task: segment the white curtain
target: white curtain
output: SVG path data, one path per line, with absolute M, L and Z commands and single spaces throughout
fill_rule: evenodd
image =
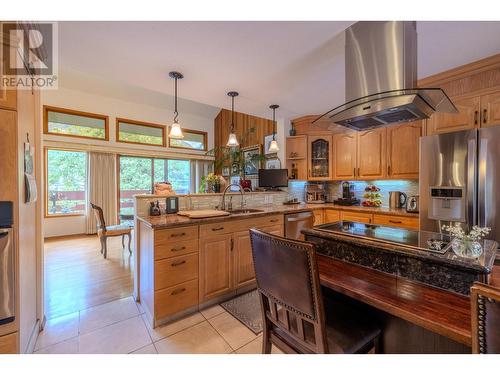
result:
M 87 206 L 86 229 L 86 234 L 93 234 L 97 232 L 95 216 L 90 205 L 90 202 L 102 208 L 106 224 L 106 226 L 117 224 L 117 194 L 116 165 L 116 157 L 114 154 L 90 152 L 88 162 L 87 181 Z
M 190 174 L 191 172 L 191 184 L 190 193 L 199 193 L 199 190 L 201 182 L 201 178 L 206 175 L 213 171 L 213 161 L 197 160 L 191 160 L 191 166 L 190 164 L 191 169 Z

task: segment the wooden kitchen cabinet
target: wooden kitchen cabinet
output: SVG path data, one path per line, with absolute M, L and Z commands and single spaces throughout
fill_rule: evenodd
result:
M 4 86 L 0 85 L 0 108 L 11 110 L 16 110 L 17 106 L 17 89 L 11 90 L 7 90 Z M 9 61 L 7 61 L 8 55 L 2 53 L 0 56 L 2 56 L 2 60 L 0 65 L 5 66 L 9 65 Z M 12 53 L 16 53 L 15 47 L 10 47 Z M 4 48 L 7 47 L 2 44 L 4 43 L 0 43 L 0 48 Z M 1 68 L 0 70 L 0 79 L 3 79 Z
M 377 224 L 381 225 L 399 227 L 418 230 L 419 228 L 419 218 L 417 217 L 401 216 L 373 214 L 373 224 Z
M 340 212 L 339 210 L 331 209 L 325 209 L 324 214 L 324 220 L 323 220 L 325 224 L 327 223 L 331 223 L 335 222 L 340 221 Z
M 357 156 L 357 137 L 356 132 L 351 132 L 350 132 L 333 135 L 332 139 L 333 157 L 333 179 L 342 180 L 351 180 L 355 178 L 357 164 L 356 160 Z
M 209 300 L 216 297 L 229 293 L 232 288 L 232 273 L 233 269 L 232 260 L 232 252 L 234 244 L 232 232 L 231 234 L 222 234 L 200 239 L 199 266 L 200 264 L 200 279 L 199 296 L 200 302 Z
M 315 210 L 313 211 L 314 217 L 314 226 L 320 225 L 324 223 L 323 210 L 324 209 L 319 209 L 321 210 Z
M 315 181 L 330 180 L 332 177 L 332 136 L 328 135 L 321 135 L 317 136 L 308 136 L 308 180 Z
M 423 125 L 423 121 L 416 121 L 407 124 L 395 125 L 387 127 L 387 177 L 397 179 L 419 179 L 419 140 L 422 135 Z
M 341 220 L 343 221 L 347 221 L 364 223 L 368 223 L 368 224 L 372 223 L 373 217 L 373 215 L 368 213 L 360 212 L 341 211 Z
M 386 135 L 387 129 L 384 127 L 363 131 L 358 133 L 357 156 L 357 179 L 379 179 L 385 177 L 386 165 Z
M 481 127 L 485 127 L 497 125 L 500 125 L 500 92 L 496 92 L 488 95 L 484 95 L 480 97 L 481 109 Z
M 480 121 L 480 96 L 471 96 L 473 97 L 468 97 L 456 99 L 452 98 L 451 99 L 459 112 L 457 113 L 434 113 L 427 121 L 427 129 L 429 135 L 459 131 L 472 129 L 478 126 Z
M 15 333 L 7 334 L 9 335 L 0 336 L 0 354 L 17 354 L 18 352 L 18 334 L 16 331 Z
M 286 138 L 286 146 L 285 150 L 286 154 L 286 166 L 288 170 L 288 176 L 291 177 L 291 171 L 294 164 L 296 168 L 298 176 L 297 176 L 296 180 L 303 181 L 307 180 L 307 157 L 308 159 L 307 150 L 307 136 L 292 136 Z

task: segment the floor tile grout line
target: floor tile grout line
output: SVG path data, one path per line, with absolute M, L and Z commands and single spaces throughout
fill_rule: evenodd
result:
M 207 322 L 209 321 L 205 319 L 205 321 L 201 321 L 190 326 L 182 329 L 170 335 L 163 337 L 160 339 L 156 341 L 153 341 L 153 344 L 166 339 L 184 331 L 188 330 L 189 329 L 197 326 L 205 322 L 206 320 Z
M 79 333 L 78 337 L 83 336 L 84 336 L 88 334 L 93 333 L 99 330 L 124 322 L 124 321 L 138 317 L 140 318 L 140 314 L 125 318 L 120 320 L 106 325 L 92 330 L 88 332 L 83 333 Z M 142 322 L 142 319 L 141 320 Z
M 248 330 L 248 331 L 255 335 L 256 337 L 246 343 L 235 349 L 233 350 L 235 351 L 240 349 L 244 346 L 248 344 L 258 337 L 256 334 L 242 323 L 228 312 L 227 311 L 223 311 L 226 313 L 230 316 L 234 318 L 238 323 Z M 217 328 L 211 324 L 209 320 L 208 320 L 209 322 L 214 328 L 221 337 L 227 342 Z M 228 343 L 232 349 L 233 348 L 229 343 L 228 341 Z M 218 315 L 216 316 L 222 315 L 222 313 Z M 214 317 L 215 319 L 215 316 Z
M 216 332 L 227 344 L 232 350 L 233 351 L 235 350 L 230 344 L 211 322 L 207 318 L 207 321 L 212 327 Z M 221 315 L 223 314 L 218 314 Z M 231 353 L 226 353 L 229 354 Z

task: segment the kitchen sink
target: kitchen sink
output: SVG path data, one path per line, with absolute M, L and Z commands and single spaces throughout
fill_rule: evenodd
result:
M 253 213 L 264 212 L 264 210 L 256 209 L 252 209 L 248 208 L 250 209 L 242 209 L 226 210 L 231 214 L 244 214 Z

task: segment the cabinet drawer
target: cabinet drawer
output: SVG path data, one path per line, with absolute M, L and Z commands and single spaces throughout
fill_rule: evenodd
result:
M 216 235 L 226 234 L 231 233 L 237 230 L 239 221 L 231 222 L 226 221 L 224 222 L 210 224 L 200 225 L 200 237 L 210 237 Z
M 175 241 L 171 242 L 167 241 L 163 241 L 155 245 L 155 260 L 157 260 L 179 256 L 198 251 L 198 240 L 194 240 L 182 241 Z
M 283 225 L 276 225 L 272 226 L 269 226 L 260 228 L 258 228 L 264 232 L 275 235 L 279 236 L 283 236 L 284 229 Z
M 333 209 L 325 209 L 324 216 L 324 223 L 330 223 L 340 221 L 340 211 Z
M 6 335 L 0 337 L 0 354 L 17 354 L 18 352 L 17 345 L 18 347 L 18 336 L 17 332 Z
M 283 215 L 271 215 L 273 216 L 258 217 L 260 218 L 253 219 L 249 219 L 245 220 L 246 224 L 245 227 L 251 228 L 254 227 L 259 228 L 268 226 L 283 225 L 284 221 Z
M 157 291 L 154 298 L 155 308 L 155 319 L 160 319 L 197 305 L 198 303 L 198 278 L 175 286 Z
M 155 290 L 173 286 L 198 277 L 198 253 L 182 256 L 155 261 Z
M 419 229 L 419 219 L 415 217 L 384 215 L 374 214 L 373 217 L 374 218 L 373 223 L 376 224 L 391 226 L 408 228 L 413 229 Z
M 176 241 L 181 241 L 191 239 L 193 240 L 198 239 L 198 226 L 195 225 L 191 226 L 176 228 L 155 230 L 155 245 L 167 242 Z
M 366 223 L 372 223 L 372 214 L 364 213 L 360 212 L 356 212 L 342 211 L 341 214 L 341 219 L 344 221 L 348 221 Z

